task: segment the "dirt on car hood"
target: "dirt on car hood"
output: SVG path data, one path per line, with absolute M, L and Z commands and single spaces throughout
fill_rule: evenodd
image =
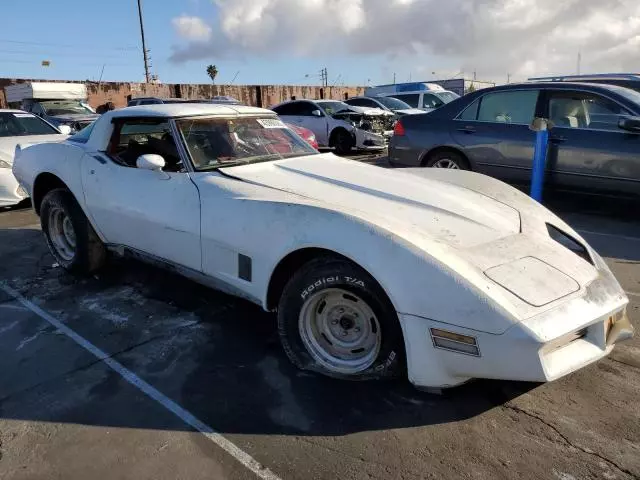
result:
M 273 162 L 226 168 L 224 172 L 237 178 L 321 201 L 336 209 L 367 220 L 401 234 L 404 229 L 416 230 L 456 248 L 465 248 L 496 240 L 520 232 L 520 217 L 518 211 L 506 204 L 474 191 L 448 183 L 420 178 L 397 171 L 379 168 L 353 161 L 342 159 L 332 154 L 322 154 Z

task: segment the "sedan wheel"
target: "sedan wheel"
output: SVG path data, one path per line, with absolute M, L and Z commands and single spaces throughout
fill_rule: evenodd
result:
M 371 307 L 359 297 L 348 291 L 337 288 L 321 291 L 309 297 L 302 306 L 299 319 L 299 328 L 301 339 L 314 360 L 331 372 L 341 374 L 354 374 L 365 370 L 373 364 L 380 349 L 381 341 L 381 332 L 379 323 Z
M 471 169 L 467 160 L 462 155 L 454 151 L 446 150 L 442 150 L 431 154 L 423 164 L 425 167 L 449 169 L 467 170 Z
M 439 168 L 456 169 L 460 169 L 459 165 L 453 160 L 449 158 L 442 158 L 435 162 L 432 166 L 432 168 Z

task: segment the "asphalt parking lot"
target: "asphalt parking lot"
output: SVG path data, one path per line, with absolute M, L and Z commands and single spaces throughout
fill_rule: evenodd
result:
M 96 276 L 74 279 L 55 264 L 39 231 L 39 219 L 27 208 L 0 211 L 0 479 L 252 479 L 425 479 L 640 479 L 640 336 L 618 346 L 608 358 L 558 381 L 544 385 L 479 380 L 436 396 L 417 391 L 406 382 L 382 383 L 345 383 L 301 372 L 290 365 L 278 343 L 274 317 L 255 306 L 132 260 L 116 260 Z M 640 328 L 640 224 L 637 211 L 612 201 L 553 198 L 549 206 L 572 225 L 603 255 L 630 297 L 629 315 L 636 328 Z M 387 160 L 376 155 L 358 155 L 352 159 L 384 166 Z

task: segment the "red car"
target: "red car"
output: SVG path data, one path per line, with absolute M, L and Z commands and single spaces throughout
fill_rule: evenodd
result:
M 318 151 L 318 143 L 314 134 L 312 131 L 306 128 L 290 124 L 286 124 L 288 128 L 289 128 L 295 132 L 314 148 Z

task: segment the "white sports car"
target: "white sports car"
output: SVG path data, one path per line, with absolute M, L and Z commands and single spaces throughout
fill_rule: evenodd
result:
M 106 113 L 89 128 L 63 142 L 18 148 L 13 172 L 31 196 L 47 242 L 57 261 L 70 271 L 84 273 L 101 267 L 109 250 L 146 259 L 275 311 L 284 350 L 296 366 L 339 378 L 364 379 L 406 375 L 417 387 L 453 387 L 475 377 L 549 382 L 610 354 L 615 343 L 633 335 L 626 313 L 627 297 L 601 257 L 567 224 L 522 193 L 494 179 L 470 172 L 439 170 L 389 170 L 339 158 L 331 154 L 319 154 L 280 121 L 272 111 L 248 107 L 198 104 L 135 106 Z
M 11 170 L 16 146 L 19 143 L 59 141 L 65 138 L 58 129 L 33 114 L 18 110 L 1 109 L 0 114 L 0 207 L 14 206 L 28 197 L 26 191 L 20 187 Z M 70 132 L 70 127 L 64 127 L 66 134 Z

